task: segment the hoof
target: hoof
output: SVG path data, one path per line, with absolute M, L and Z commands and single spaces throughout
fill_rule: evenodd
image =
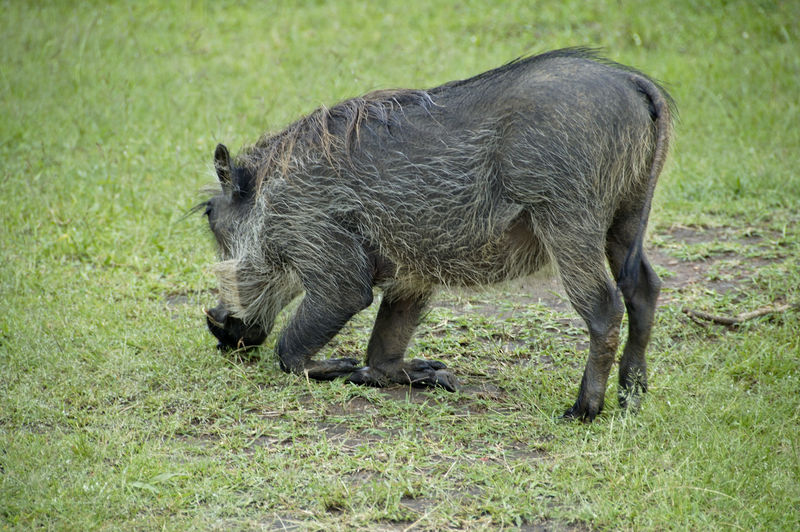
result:
M 589 408 L 576 402 L 572 407 L 565 411 L 561 418 L 568 421 L 575 420 L 579 420 L 585 422 L 592 422 L 601 411 L 603 407 Z
M 403 363 L 388 370 L 375 367 L 364 367 L 352 373 L 347 379 L 350 383 L 378 387 L 383 387 L 395 384 L 409 385 L 416 387 L 440 387 L 451 392 L 458 390 L 458 382 L 455 376 L 449 371 L 443 363 L 435 361 L 427 361 L 415 359 Z

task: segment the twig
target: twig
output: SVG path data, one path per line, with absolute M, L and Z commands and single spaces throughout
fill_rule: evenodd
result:
M 713 315 L 708 313 L 687 308 L 683 308 L 682 312 L 695 322 L 702 326 L 707 326 L 705 322 L 709 322 L 713 324 L 722 325 L 731 328 L 735 327 L 747 321 L 767 315 L 779 313 L 784 313 L 790 310 L 800 309 L 800 303 L 790 303 L 777 306 L 763 307 L 759 309 L 734 316 L 723 316 Z

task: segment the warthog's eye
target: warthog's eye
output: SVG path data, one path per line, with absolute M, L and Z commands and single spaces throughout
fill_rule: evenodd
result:
M 212 206 L 210 201 L 205 204 L 204 216 L 210 216 L 210 215 L 212 211 Z

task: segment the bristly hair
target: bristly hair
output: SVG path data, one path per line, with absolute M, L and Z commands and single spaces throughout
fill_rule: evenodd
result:
M 303 157 L 314 153 L 323 155 L 329 164 L 335 167 L 343 162 L 333 151 L 341 151 L 346 156 L 359 138 L 361 126 L 369 119 L 389 127 L 399 125 L 399 119 L 396 111 L 402 111 L 403 107 L 414 105 L 427 109 L 435 104 L 426 90 L 395 89 L 373 91 L 363 96 L 343 101 L 329 108 L 323 106 L 293 123 L 278 133 L 264 136 L 252 146 L 244 148 L 236 158 L 236 165 L 252 172 L 256 191 L 272 176 L 286 177 Z
M 602 63 L 612 63 L 604 58 L 601 54 L 601 49 L 597 48 L 583 47 L 572 47 L 547 52 L 536 55 L 526 55 L 518 57 L 496 68 L 481 73 L 472 77 L 448 82 L 435 88 L 429 89 L 428 93 L 435 94 L 444 90 L 495 79 L 515 70 L 520 66 L 527 65 L 544 60 L 563 57 L 580 58 Z
M 574 58 L 583 59 L 614 67 L 619 70 L 630 72 L 648 79 L 654 83 L 662 92 L 669 106 L 673 118 L 677 118 L 677 106 L 665 87 L 663 83 L 651 77 L 632 67 L 609 59 L 603 55 L 604 49 L 599 47 L 577 46 L 554 50 L 534 55 L 524 55 L 516 58 L 499 67 L 462 80 L 455 80 L 427 90 L 428 94 L 434 96 L 444 90 L 455 88 L 466 85 L 479 84 L 484 81 L 494 80 L 521 67 L 556 58 Z
M 640 71 L 605 58 L 600 48 L 584 47 L 571 47 L 533 55 L 519 57 L 499 67 L 465 79 L 452 81 L 426 90 L 404 89 L 376 90 L 360 97 L 345 100 L 329 108 L 324 106 L 299 119 L 281 131 L 273 134 L 266 134 L 253 145 L 244 148 L 236 158 L 236 165 L 249 172 L 251 190 L 259 191 L 265 181 L 274 176 L 285 177 L 312 153 L 323 156 L 330 165 L 335 168 L 346 162 L 351 148 L 358 139 L 361 126 L 369 119 L 389 127 L 397 125 L 400 115 L 394 113 L 406 106 L 420 106 L 427 109 L 435 105 L 433 97 L 449 89 L 494 80 L 521 67 L 556 58 L 580 58 L 604 64 L 645 77 Z M 648 78 L 662 91 L 675 117 L 675 105 L 668 93 L 657 81 Z M 345 157 L 334 155 L 334 150 Z

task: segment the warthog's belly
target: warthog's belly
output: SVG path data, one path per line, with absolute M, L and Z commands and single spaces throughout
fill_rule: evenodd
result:
M 529 275 L 541 270 L 549 264 L 549 256 L 530 226 L 528 215 L 523 212 L 498 237 L 472 249 L 457 249 L 434 256 L 429 256 L 427 260 L 411 263 L 396 263 L 395 279 L 402 284 L 439 284 L 451 286 L 471 286 L 492 284 Z

